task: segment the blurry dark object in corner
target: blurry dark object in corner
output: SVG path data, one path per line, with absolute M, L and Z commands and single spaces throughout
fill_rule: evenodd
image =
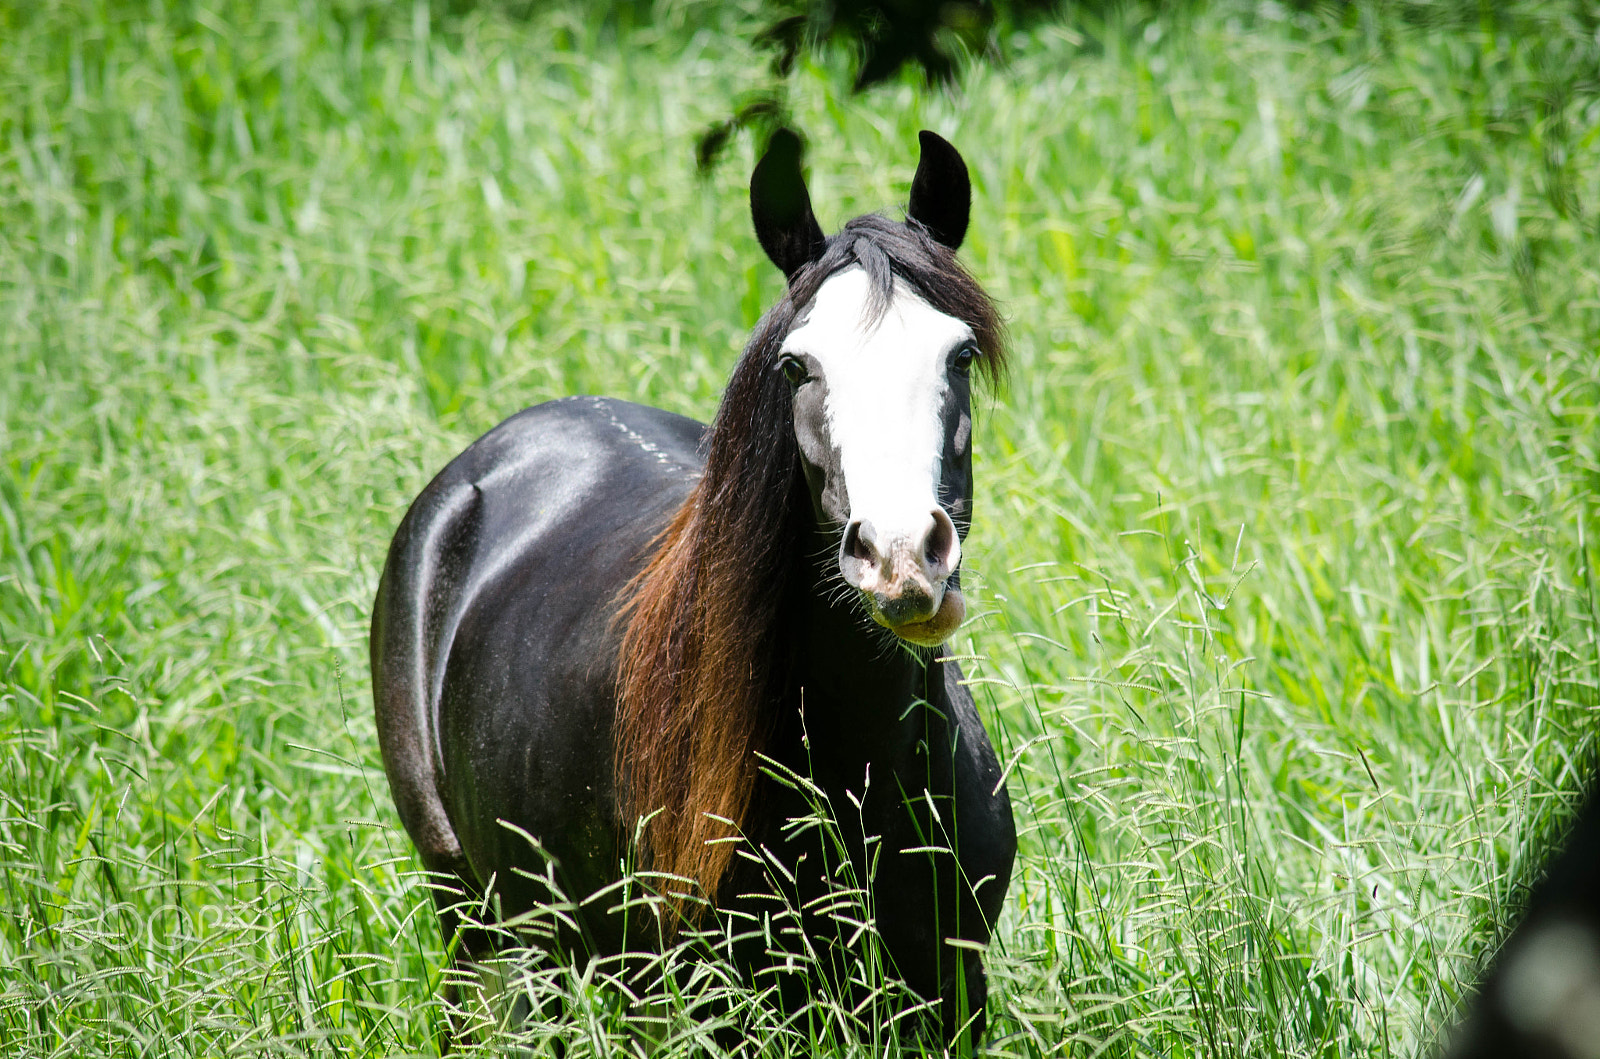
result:
M 1589 794 L 1561 854 L 1550 863 L 1547 875 L 1533 888 L 1525 915 L 1496 956 L 1476 995 L 1470 998 L 1461 1021 L 1448 1033 L 1441 1052 L 1443 1059 L 1600 1059 L 1600 776 L 1591 777 Z

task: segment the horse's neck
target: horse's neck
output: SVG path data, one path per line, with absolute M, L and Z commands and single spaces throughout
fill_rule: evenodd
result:
M 801 725 L 807 739 L 806 758 L 813 776 L 826 786 L 832 780 L 858 792 L 870 762 L 875 782 L 892 782 L 892 775 L 914 765 L 918 742 L 926 736 L 926 708 L 913 705 L 921 699 L 942 710 L 944 697 L 941 668 L 891 640 L 865 617 L 854 599 L 844 598 L 806 562 L 801 570 L 799 655 L 795 674 Z

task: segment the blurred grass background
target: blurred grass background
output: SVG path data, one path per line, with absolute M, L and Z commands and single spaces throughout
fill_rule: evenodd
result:
M 979 416 L 977 520 L 966 557 L 977 613 L 959 639 L 1017 802 L 1024 848 L 992 964 L 991 1051 L 1007 1055 L 1407 1055 L 1423 1053 L 1508 920 L 1597 758 L 1600 519 L 1600 12 L 1586 4 L 1486 7 L 1446 20 L 1413 17 L 1429 6 L 1356 3 L 1313 10 L 1222 1 L 1076 15 L 1002 39 L 1005 63 L 971 69 L 960 94 L 929 93 L 910 78 L 849 98 L 842 65 L 801 64 L 788 99 L 810 140 L 811 192 L 824 226 L 904 202 L 923 126 L 956 142 L 973 168 L 976 206 L 964 260 L 1006 306 L 1015 346 L 1015 376 Z M 692 0 L 544 9 L 294 0 L 77 1 L 0 7 L 0 1049 L 17 1056 L 436 1055 L 441 943 L 383 778 L 370 717 L 365 621 L 388 538 L 414 493 L 463 444 L 521 406 L 572 392 L 608 393 L 708 419 L 745 333 L 781 288 L 747 223 L 748 142 L 706 178 L 695 173 L 693 142 L 749 84 L 753 11 Z M 570 990 L 598 1005 L 563 1031 L 570 1055 L 643 1048 L 584 982 Z M 652 1045 L 658 1055 L 693 1049 L 687 1030 Z

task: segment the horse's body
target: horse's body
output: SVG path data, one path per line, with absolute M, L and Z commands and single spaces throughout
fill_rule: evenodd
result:
M 395 535 L 375 604 L 371 645 L 380 742 L 397 808 L 428 869 L 514 917 L 552 901 L 552 889 L 578 901 L 620 880 L 641 826 L 643 866 L 685 877 L 666 914 L 693 917 L 694 887 L 732 927 L 734 960 L 752 972 L 797 949 L 763 929 L 775 882 L 837 981 L 845 947 L 822 895 L 859 881 L 894 973 L 923 998 L 940 1000 L 946 1040 L 966 1024 L 981 1037 L 985 988 L 981 959 L 1008 885 L 1016 839 L 998 762 L 955 663 L 938 646 L 960 621 L 959 550 L 971 498 L 967 364 L 998 349 L 992 314 L 974 285 L 942 298 L 936 282 L 965 230 L 965 169 L 960 169 L 960 227 L 928 204 L 929 137 L 924 139 L 922 228 L 862 218 L 831 244 L 821 240 L 793 159 L 760 167 L 751 191 L 761 241 L 791 279 L 790 297 L 762 322 L 711 429 L 670 413 L 601 398 L 570 398 L 524 410 L 490 431 L 449 464 L 419 496 Z M 530 939 L 561 954 L 606 956 L 658 946 L 675 926 L 603 898 L 549 919 Z M 855 438 L 840 421 L 885 385 L 884 365 L 927 344 L 903 428 Z M 814 812 L 817 791 L 840 822 L 837 832 L 785 825 Z M 731 856 L 727 836 L 771 855 L 767 864 Z M 804 1000 L 801 981 L 779 978 L 790 1007 Z M 912 445 L 907 472 L 888 466 L 895 446 Z M 816 784 L 812 795 L 773 777 L 788 771 Z M 448 940 L 460 923 L 441 899 L 441 921 Z
M 375 682 L 410 708 L 379 711 L 380 736 L 397 805 L 430 870 L 459 876 L 480 893 L 492 875 L 505 909 L 524 909 L 552 895 L 511 867 L 536 868 L 527 840 L 496 822 L 513 820 L 555 856 L 567 894 L 580 899 L 616 879 L 630 829 L 618 826 L 610 765 L 617 645 L 611 599 L 638 570 L 650 544 L 688 494 L 700 466 L 701 423 L 657 410 L 599 398 L 571 398 L 529 408 L 500 424 L 453 460 L 418 497 L 396 535 L 375 606 L 373 641 Z M 606 954 L 621 951 L 620 932 L 604 918 L 588 924 L 592 938 L 565 940 Z

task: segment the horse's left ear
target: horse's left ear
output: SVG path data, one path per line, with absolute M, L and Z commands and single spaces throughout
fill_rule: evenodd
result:
M 967 168 L 960 154 L 951 144 L 931 131 L 924 130 L 919 133 L 921 149 L 919 164 L 913 180 L 907 214 L 908 219 L 920 223 L 934 239 L 952 250 L 959 249 L 969 224 L 971 189 Z

